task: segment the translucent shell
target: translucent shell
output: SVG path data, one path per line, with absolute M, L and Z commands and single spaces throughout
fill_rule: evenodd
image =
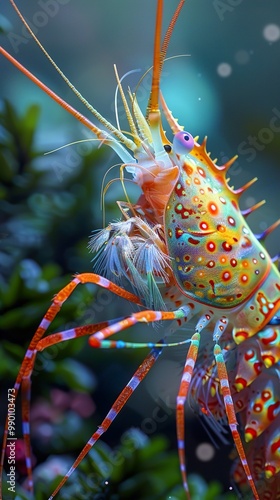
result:
M 205 142 L 200 146 L 196 144 L 190 153 L 183 158 L 179 177 L 168 201 L 165 213 L 166 236 L 169 253 L 172 258 L 172 267 L 178 284 L 181 290 L 185 295 L 205 304 L 225 308 L 237 306 L 252 296 L 270 271 L 270 258 L 245 221 L 238 204 L 239 198 L 246 187 L 235 191 L 228 186 L 226 176 L 228 165 L 217 167 L 212 161 L 205 149 Z

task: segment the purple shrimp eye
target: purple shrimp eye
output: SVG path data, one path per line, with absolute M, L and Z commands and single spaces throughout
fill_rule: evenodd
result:
M 192 136 L 189 132 L 184 131 L 180 131 L 174 135 L 173 144 L 173 149 L 176 154 L 181 155 L 186 155 L 193 149 L 194 145 L 194 140 Z

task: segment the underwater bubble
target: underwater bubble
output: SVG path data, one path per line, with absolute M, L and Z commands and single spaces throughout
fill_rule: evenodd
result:
M 279 40 L 280 38 L 280 28 L 278 25 L 274 24 L 269 24 L 265 26 L 263 30 L 263 37 L 269 42 L 275 42 Z
M 244 65 L 248 63 L 250 59 L 250 55 L 248 51 L 244 50 L 239 50 L 235 55 L 235 59 L 238 64 Z
M 224 78 L 230 76 L 232 72 L 232 68 L 230 64 L 225 62 L 218 64 L 217 71 L 218 75 Z
M 202 461 L 209 461 L 213 458 L 215 454 L 215 450 L 213 446 L 209 443 L 203 442 L 205 443 L 202 443 L 198 446 L 197 447 L 195 452 L 198 459 Z

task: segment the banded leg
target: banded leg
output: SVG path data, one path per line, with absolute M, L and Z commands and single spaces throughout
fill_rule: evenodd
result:
M 176 311 L 166 312 L 145 311 L 133 314 L 127 318 L 122 318 L 117 321 L 113 320 L 96 324 L 92 324 L 74 328 L 53 334 L 39 341 L 36 347 L 32 352 L 32 362 L 29 363 L 24 374 L 23 378 L 25 389 L 22 405 L 23 431 L 26 453 L 26 463 L 28 474 L 28 485 L 29 489 L 33 488 L 32 478 L 31 461 L 30 432 L 29 427 L 30 417 L 29 398 L 25 397 L 26 393 L 30 395 L 31 377 L 36 357 L 37 352 L 63 341 L 94 334 L 93 337 L 98 336 L 99 338 L 112 335 L 116 332 L 132 326 L 136 322 L 151 322 L 161 320 L 172 320 L 186 317 L 186 313 L 189 312 L 189 308 L 183 308 Z M 165 345 L 158 343 L 132 343 L 120 341 L 102 341 L 91 342 L 92 347 L 104 347 L 109 348 L 130 347 L 134 348 L 138 347 L 162 347 Z M 189 340 L 167 344 L 166 346 L 175 346 L 189 342 Z
M 148 373 L 158 358 L 162 351 L 162 348 L 154 348 L 144 360 L 120 394 L 97 430 L 90 438 L 77 458 L 70 469 L 49 498 L 49 500 L 52 500 L 75 470 L 94 445 L 109 427 L 135 390 Z
M 22 363 L 14 385 L 14 401 L 16 399 L 24 376 L 28 379 L 31 375 L 35 359 L 37 344 L 42 338 L 60 310 L 63 304 L 70 296 L 78 285 L 91 283 L 100 286 L 125 299 L 136 304 L 141 305 L 141 301 L 138 297 L 106 279 L 98 275 L 91 273 L 83 273 L 75 276 L 71 282 L 66 285 L 63 289 L 58 292 L 39 325 L 29 345 Z M 8 418 L 6 418 L 2 447 L 0 467 L 0 498 L 2 491 L 2 477 L 8 433 Z M 30 463 L 31 458 L 29 453 L 30 443 L 26 445 L 26 463 L 29 474 L 28 481 L 29 489 L 32 490 L 32 481 Z M 25 405 L 24 414 L 25 416 L 23 434 L 25 436 L 30 436 L 26 431 L 29 426 L 29 421 L 25 420 L 29 416 L 29 411 Z M 24 404 L 24 398 L 28 391 L 25 391 L 22 404 Z M 26 444 L 29 438 L 25 437 Z
M 218 344 L 215 344 L 214 349 L 214 354 L 217 366 L 218 375 L 220 383 L 221 392 L 224 400 L 225 408 L 230 428 L 235 445 L 243 467 L 249 484 L 256 500 L 259 500 L 259 496 L 254 483 L 250 470 L 243 446 L 237 427 L 238 423 L 236 417 L 232 398 L 230 390 L 228 377 L 225 363 L 221 348 Z
M 176 412 L 177 438 L 180 467 L 184 487 L 188 499 L 190 500 L 190 495 L 187 480 L 185 454 L 185 435 L 184 408 L 191 380 L 194 367 L 196 362 L 199 347 L 200 335 L 197 331 L 191 338 L 191 344 L 187 354 L 186 362 L 184 368 L 179 390 L 177 395 Z
M 179 460 L 181 473 L 184 487 L 188 500 L 190 500 L 190 495 L 187 481 L 185 451 L 185 433 L 184 412 L 184 408 L 192 376 L 198 353 L 200 340 L 200 333 L 211 321 L 213 317 L 213 313 L 208 311 L 199 318 L 195 328 L 195 332 L 190 341 L 191 343 L 190 347 L 188 351 L 179 389 L 177 397 L 176 410 L 176 417 L 177 437 Z

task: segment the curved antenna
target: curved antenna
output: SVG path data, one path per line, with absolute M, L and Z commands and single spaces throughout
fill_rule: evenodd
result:
M 118 93 L 120 93 L 121 97 L 124 107 L 125 111 L 130 127 L 132 135 L 138 136 L 137 135 L 137 133 L 129 107 L 123 91 L 122 82 L 125 78 L 131 74 L 142 71 L 140 69 L 136 69 L 129 71 L 126 73 L 120 78 L 119 77 L 117 69 L 117 67 L 114 63 L 114 69 L 117 81 L 117 84 L 115 92 L 115 113 L 117 126 L 118 130 L 122 130 L 121 129 L 119 121 L 117 105 L 118 97 Z
M 89 142 L 98 141 L 98 139 L 96 138 L 91 138 L 89 139 L 84 139 L 73 141 L 71 142 L 58 147 L 52 150 L 44 152 L 44 156 L 57 152 L 68 147 L 82 143 Z
M 122 142 L 128 148 L 133 151 L 134 151 L 136 147 L 134 143 L 129 139 L 125 137 L 122 133 L 103 117 L 80 93 L 65 75 L 55 62 L 47 51 L 36 36 L 27 22 L 19 9 L 13 0 L 9 0 L 12 6 L 18 15 L 25 27 L 28 31 L 41 50 L 68 86 L 73 92 L 77 97 L 102 125 L 104 125 L 108 130 L 112 132 L 114 136 Z
M 0 53 L 18 69 L 64 109 L 73 116 L 96 135 L 99 141 L 107 145 L 113 149 L 123 162 L 135 162 L 133 157 L 123 145 L 123 144 L 109 134 L 109 132 L 101 129 L 94 124 L 87 118 L 85 116 L 70 105 L 54 92 L 21 64 L 2 47 L 0 45 Z M 124 136 L 126 140 L 126 145 L 128 148 L 128 140 L 133 146 L 133 150 L 137 149 L 135 143 Z
M 171 36 L 173 32 L 176 23 L 182 8 L 185 2 L 185 0 L 180 0 L 180 1 L 173 15 L 165 35 L 162 46 L 161 51 L 161 63 L 160 72 L 162 69 L 163 63 L 166 57 L 166 55 Z

